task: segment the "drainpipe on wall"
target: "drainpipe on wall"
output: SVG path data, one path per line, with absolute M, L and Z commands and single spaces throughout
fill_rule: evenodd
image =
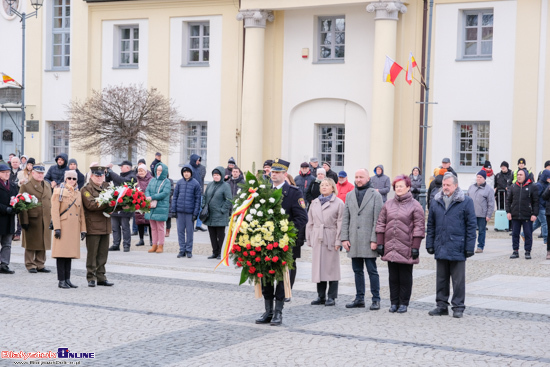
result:
M 422 33 L 422 61 L 421 70 L 422 80 L 425 80 L 426 58 L 426 36 L 427 26 L 428 4 L 428 0 L 424 0 Z M 418 167 L 422 167 L 423 141 L 423 131 L 424 109 L 420 107 L 419 122 L 419 153 L 418 157 L 419 159 L 418 163 Z M 420 101 L 424 101 L 424 95 L 425 91 L 422 86 L 420 94 Z M 426 178 L 426 173 L 422 172 L 423 177 Z

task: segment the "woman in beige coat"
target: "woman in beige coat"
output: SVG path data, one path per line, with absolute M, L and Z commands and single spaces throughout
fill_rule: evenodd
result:
M 57 258 L 57 269 L 59 282 L 58 287 L 63 289 L 78 288 L 70 282 L 71 260 L 80 258 L 80 241 L 84 239 L 86 234 L 86 226 L 82 201 L 81 194 L 78 190 L 77 181 L 78 177 L 76 171 L 69 170 L 65 172 L 65 179 L 64 184 L 59 187 L 55 188 L 51 198 L 51 214 L 54 230 L 54 237 L 52 249 L 52 258 Z
M 337 190 L 335 182 L 329 178 L 324 178 L 320 184 L 320 189 L 321 195 L 312 201 L 309 210 L 309 216 L 308 223 L 306 227 L 306 236 L 308 245 L 312 247 L 312 281 L 317 283 L 318 298 L 310 303 L 316 305 L 334 306 L 338 291 L 338 282 L 341 278 L 340 271 L 340 255 L 339 250 L 341 246 L 340 236 L 343 214 L 345 205 L 342 200 L 337 197 Z M 327 281 L 329 286 L 327 299 Z

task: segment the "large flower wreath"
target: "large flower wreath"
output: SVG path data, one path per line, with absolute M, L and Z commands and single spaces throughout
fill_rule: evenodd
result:
M 228 259 L 232 259 L 237 268 L 242 268 L 240 281 L 240 285 L 248 280 L 258 288 L 261 282 L 272 284 L 276 281 L 288 281 L 288 271 L 294 267 L 292 252 L 298 232 L 281 206 L 282 196 L 282 189 L 272 189 L 272 184 L 265 178 L 255 176 L 247 171 L 245 183 L 238 185 L 242 187 L 233 200 L 233 211 L 223 250 L 223 258 L 220 263 L 229 266 Z

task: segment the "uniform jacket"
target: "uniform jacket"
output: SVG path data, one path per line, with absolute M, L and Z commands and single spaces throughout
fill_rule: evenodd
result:
M 49 228 L 51 217 L 51 196 L 52 192 L 50 184 L 44 180 L 41 182 L 36 181 L 31 177 L 28 183 L 20 187 L 19 193 L 28 193 L 37 197 L 38 201 L 41 205 L 28 211 L 24 211 L 19 214 L 19 220 L 21 224 L 29 224 L 29 230 L 23 230 L 22 246 L 28 250 L 39 251 L 51 249 L 51 244 L 52 232 Z
M 369 187 L 364 195 L 360 207 L 354 190 L 348 193 L 346 199 L 342 223 L 341 235 L 340 237 L 341 241 L 349 241 L 351 246 L 347 257 L 354 258 L 376 258 L 378 252 L 371 250 L 371 242 L 377 242 L 376 231 L 376 225 L 379 214 L 383 206 L 382 195 L 373 188 Z
M 108 183 L 103 183 L 101 187 L 93 183 L 91 179 L 81 190 L 81 195 L 84 211 L 87 233 L 89 235 L 108 235 L 112 232 L 111 219 L 103 214 L 104 210 L 108 208 L 108 204 L 106 204 L 99 206 L 95 200 L 104 189 L 108 187 Z
M 307 189 L 305 198 L 310 205 L 313 200 L 315 200 L 320 194 L 320 180 L 319 182 L 315 179 L 311 181 L 311 182 Z
M 285 182 L 281 188 L 283 194 L 281 205 L 285 212 L 289 217 L 289 221 L 293 222 L 296 229 L 300 231 L 304 229 L 308 220 L 308 216 L 305 207 L 306 207 L 304 199 L 300 190 L 296 186 L 292 186 Z M 301 257 L 301 246 L 304 243 L 302 242 L 293 247 L 293 256 L 295 259 Z
M 150 181 L 145 193 L 146 197 L 151 197 L 152 200 L 157 200 L 157 206 L 149 212 L 145 214 L 145 219 L 159 221 L 167 221 L 169 212 L 170 202 L 171 184 L 169 179 L 167 178 L 168 174 L 168 167 L 160 161 L 154 169 L 154 178 Z M 162 171 L 160 175 L 155 178 L 158 165 L 162 165 Z
M 54 236 L 52 248 L 52 258 L 72 258 L 76 259 L 80 258 L 80 236 L 81 232 L 86 232 L 86 224 L 83 204 L 80 191 L 64 187 L 62 195 L 62 200 L 60 201 L 60 196 L 61 188 L 55 188 L 52 195 L 51 202 L 51 210 L 54 229 L 61 229 L 61 238 L 57 240 Z M 67 209 L 74 201 L 74 203 L 68 210 Z M 59 215 L 66 210 L 62 216 Z
M 15 213 L 9 214 L 7 212 L 7 208 L 10 207 L 10 199 L 18 194 L 18 186 L 10 182 L 9 185 L 9 190 L 4 187 L 4 185 L 0 184 L 0 235 L 7 235 L 15 233 Z
M 487 182 L 483 185 L 479 186 L 476 184 L 471 185 L 468 190 L 468 196 L 473 200 L 475 209 L 476 217 L 483 218 L 487 217 L 491 218 L 495 210 L 495 204 L 494 191 L 492 187 Z
M 198 217 L 200 211 L 202 192 L 198 181 L 193 178 L 193 174 L 188 181 L 184 177 L 176 183 L 172 200 L 171 208 L 171 212 L 176 213 L 180 213 L 191 214 Z M 185 165 L 184 167 L 191 169 L 191 165 Z M 182 169 L 182 177 L 183 175 L 183 167 Z
M 347 194 L 348 193 L 354 190 L 355 186 L 347 180 L 346 181 L 343 185 L 338 182 L 336 182 L 336 186 L 338 191 L 338 198 L 339 198 L 345 203 L 346 198 Z
M 140 178 L 139 176 L 135 176 L 137 177 L 138 187 L 139 187 L 141 191 L 145 193 L 147 187 L 150 181 L 153 177 L 149 171 L 146 171 L 146 174 L 144 178 Z M 135 216 L 135 220 L 137 225 L 148 225 L 149 221 L 145 219 L 144 214 L 142 213 L 137 213 L 136 211 Z
M 475 249 L 477 222 L 473 200 L 465 195 L 458 186 L 455 191 L 451 196 L 452 200 L 447 210 L 442 196 L 442 192 L 437 193 L 429 210 L 426 241 L 426 248 L 434 248 L 436 260 L 462 261 L 466 260 L 466 252 L 473 252 Z
M 228 225 L 230 212 L 232 205 L 231 201 L 232 197 L 230 187 L 228 183 L 224 182 L 223 178 L 218 182 L 213 181 L 209 183 L 206 189 L 202 206 L 203 208 L 207 203 L 209 206 L 209 217 L 204 223 L 205 225 L 215 227 L 224 227 Z M 223 167 L 219 166 L 215 169 L 220 172 L 220 175 L 225 172 Z
M 424 238 L 425 234 L 425 217 L 423 208 L 410 192 L 400 196 L 396 196 L 392 199 L 387 201 L 380 212 L 377 222 L 376 229 L 377 234 L 383 234 L 384 255 L 381 260 L 407 264 L 419 264 L 419 259 L 412 259 L 412 249 L 420 247 L 420 240 L 414 244 L 413 238 Z
M 137 176 L 133 170 L 126 172 L 121 172 L 120 175 L 117 174 L 109 168 L 106 175 L 106 182 L 112 182 L 116 186 L 127 184 L 133 184 L 137 183 Z M 116 217 L 133 217 L 134 213 L 129 212 L 125 212 L 121 210 L 112 213 L 111 216 Z
M 519 220 L 530 220 L 530 216 L 538 216 L 539 211 L 538 196 L 538 188 L 529 179 L 521 185 L 516 181 L 508 190 L 508 194 L 506 200 L 506 212 L 511 213 L 512 219 Z
M 44 180 L 50 183 L 53 181 L 58 185 L 64 182 L 64 175 L 66 170 L 68 170 L 68 157 L 66 153 L 62 153 L 55 157 L 55 164 L 49 168 L 44 178 Z M 57 160 L 61 157 L 64 161 L 64 164 L 60 166 L 57 164 Z
M 331 199 L 322 205 L 319 199 L 315 199 L 311 205 L 308 214 L 308 220 L 306 228 L 306 236 L 308 245 L 312 247 L 312 282 L 317 283 L 324 281 L 338 281 L 341 279 L 340 266 L 340 251 L 334 247 L 341 245 L 340 237 L 342 221 L 345 204 L 337 196 L 333 194 Z
M 311 176 L 311 171 L 307 171 L 309 172 L 305 175 L 300 172 L 294 179 L 297 187 L 300 188 L 301 191 L 304 198 L 306 197 L 307 190 L 311 182 L 312 182 L 316 179 L 315 178 L 312 174 Z
M 391 186 L 390 178 L 384 174 L 384 169 L 383 165 L 377 165 L 374 170 L 375 175 L 371 177 L 372 188 L 377 189 L 381 195 L 384 203 L 386 202 L 387 198 L 387 194 L 390 192 Z M 379 166 L 383 170 L 380 176 L 376 175 L 376 171 Z

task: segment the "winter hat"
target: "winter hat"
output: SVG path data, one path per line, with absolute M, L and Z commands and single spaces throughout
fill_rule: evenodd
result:
M 67 180 L 68 177 L 77 178 L 78 178 L 77 174 L 75 170 L 66 170 L 64 174 L 64 180 Z
M 306 162 L 302 162 L 304 163 L 301 163 L 300 167 L 303 168 L 308 168 L 309 166 L 310 165 Z
M 190 167 L 186 166 L 184 166 L 181 170 L 181 174 L 183 178 L 184 171 L 185 172 L 190 172 L 192 175 L 192 171 Z
M 508 162 L 504 161 L 500 164 L 500 167 L 504 167 L 503 166 L 507 168 L 509 168 L 509 166 Z
M 325 175 L 326 177 L 326 170 L 323 168 L 318 168 L 317 170 L 317 174 L 321 173 Z
M 27 161 L 27 163 L 30 163 L 34 165 L 35 163 L 35 159 L 31 157 L 31 159 L 30 157 Z
M 487 175 L 485 170 L 482 170 L 478 172 L 477 175 L 482 176 L 485 180 L 487 177 Z
M 70 160 L 69 158 L 68 165 L 69 165 L 73 163 L 77 165 L 78 166 L 76 159 L 72 158 Z
M 228 164 L 236 164 L 235 159 L 232 157 L 228 160 Z
M 545 162 L 544 167 L 546 167 L 550 166 L 550 160 L 549 160 Z
M 143 158 L 139 160 L 138 162 L 138 166 L 139 168 L 139 164 L 144 164 L 145 166 L 146 163 L 145 158 L 144 160 Z
M 440 168 L 439 171 L 439 175 L 440 175 L 444 176 L 445 174 L 446 172 L 447 174 L 447 169 L 443 168 Z
M 266 160 L 263 165 L 263 167 L 267 166 L 272 167 L 273 163 L 273 160 Z
M 329 168 L 331 168 L 331 164 L 329 162 L 325 161 L 321 163 L 323 164 L 321 165 L 326 165 L 324 164 L 328 165 Z
M 147 172 L 147 167 L 144 163 L 140 163 L 139 165 L 138 163 L 138 172 L 141 169 Z
M 519 160 L 518 158 L 518 164 L 517 162 L 518 166 L 520 164 L 524 164 L 525 166 L 526 162 L 524 158 L 520 158 Z
M 491 166 L 491 162 L 487 160 L 486 160 L 483 166 L 485 168 L 489 169 L 493 168 Z

